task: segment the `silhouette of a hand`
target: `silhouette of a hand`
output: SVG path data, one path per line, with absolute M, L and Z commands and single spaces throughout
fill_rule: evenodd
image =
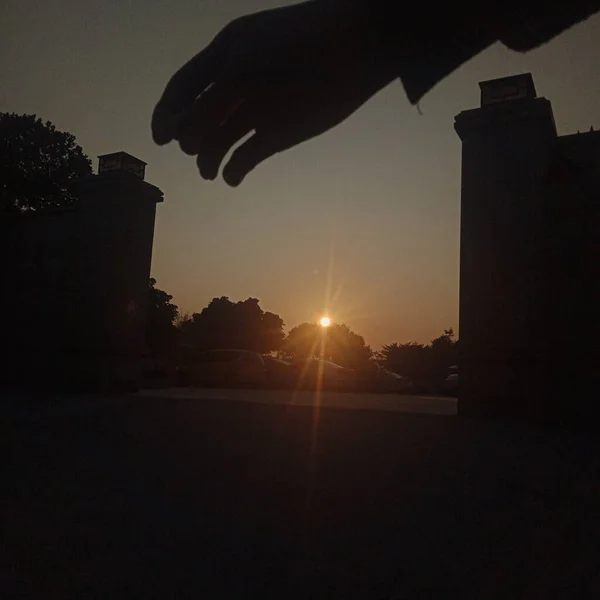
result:
M 152 120 L 153 139 L 160 145 L 176 139 L 185 153 L 196 156 L 200 174 L 207 179 L 215 179 L 226 152 L 249 133 L 254 133 L 235 150 L 223 171 L 223 177 L 228 184 L 237 186 L 252 169 L 269 157 L 326 131 L 343 121 L 378 91 L 395 78 L 395 73 L 384 67 L 387 62 L 378 60 L 376 44 L 365 21 L 358 14 L 340 13 L 333 2 L 312 1 L 241 17 L 227 25 L 208 46 L 186 64 L 172 77 L 155 109 Z

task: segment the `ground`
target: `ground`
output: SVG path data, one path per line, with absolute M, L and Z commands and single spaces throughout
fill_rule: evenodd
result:
M 158 391 L 137 396 L 63 399 L 56 404 L 8 403 L 2 420 L 4 525 L 3 597 L 70 598 L 347 598 L 593 598 L 600 592 L 600 444 L 594 434 L 455 417 L 452 399 L 423 399 L 423 409 L 435 414 L 409 414 L 398 410 L 414 410 L 419 399 L 380 397 L 381 405 L 370 411 L 368 396 L 324 394 L 317 411 L 305 394 L 292 405 L 286 393 L 217 391 L 191 394 Z M 361 410 L 340 407 L 351 402 Z
M 325 392 L 318 395 L 310 391 L 266 390 L 223 389 L 175 388 L 166 392 L 162 390 L 144 390 L 137 395 L 145 398 L 167 396 L 172 399 L 205 400 L 225 400 L 272 404 L 283 404 L 289 406 L 320 406 L 324 408 L 338 408 L 358 410 L 378 410 L 409 413 L 446 415 L 457 415 L 457 400 L 451 397 L 366 393 Z

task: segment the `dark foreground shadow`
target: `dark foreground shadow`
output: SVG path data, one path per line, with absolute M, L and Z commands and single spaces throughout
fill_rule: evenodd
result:
M 5 415 L 2 426 L 5 548 L 3 597 L 74 598 L 88 597 L 229 598 L 497 598 L 596 597 L 600 587 L 598 496 L 600 487 L 598 442 L 589 435 L 454 418 L 324 409 L 316 419 L 313 408 L 147 398 L 126 400 L 57 412 L 32 412 L 29 417 Z

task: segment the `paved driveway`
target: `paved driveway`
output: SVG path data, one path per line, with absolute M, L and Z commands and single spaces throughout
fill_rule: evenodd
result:
M 329 392 L 317 393 L 309 391 L 261 390 L 183 388 L 174 388 L 166 390 L 146 390 L 139 392 L 138 397 L 170 398 L 174 399 L 240 401 L 293 406 L 319 406 L 325 408 L 335 408 L 388 411 L 423 414 L 452 415 L 457 414 L 457 401 L 453 398 L 430 396 L 420 396 L 388 394 L 349 393 Z
M 0 569 L 0 598 L 143 598 L 318 599 L 457 598 L 461 599 L 600 598 L 600 442 L 595 435 L 435 414 L 407 414 L 396 407 L 450 407 L 450 400 L 325 394 L 321 401 L 336 408 L 315 410 L 307 396 L 296 396 L 296 405 L 279 392 L 202 391 L 195 394 L 189 390 L 170 395 L 163 392 L 120 398 L 73 398 L 59 408 L 5 413 L 0 423 L 2 490 L 2 558 Z M 387 410 L 365 410 L 375 401 L 387 404 Z M 362 410 L 337 408 L 347 403 Z

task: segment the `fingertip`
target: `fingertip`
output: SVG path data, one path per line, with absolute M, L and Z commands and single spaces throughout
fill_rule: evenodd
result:
M 169 114 L 163 106 L 159 103 L 155 109 L 152 117 L 151 124 L 152 135 L 154 142 L 158 145 L 164 145 L 174 140 L 181 123 L 186 113 L 184 110 L 177 114 Z
M 255 133 L 237 148 L 233 153 L 223 171 L 223 177 L 226 183 L 233 187 L 239 186 L 246 176 L 250 172 L 263 161 L 276 153 L 275 147 L 271 141 L 257 133 Z
M 173 138 L 169 136 L 162 132 L 160 132 L 152 131 L 152 138 L 155 144 L 159 145 L 157 146 L 162 146 L 167 144 L 172 141 Z
M 234 172 L 233 170 L 226 167 L 223 171 L 223 178 L 226 184 L 232 187 L 236 188 L 241 184 L 244 179 L 246 174 L 238 173 Z
M 190 136 L 185 136 L 178 139 L 180 149 L 185 155 L 193 156 L 197 154 L 197 141 L 194 137 Z
M 152 138 L 154 143 L 160 146 L 164 145 L 172 141 L 174 138 L 173 132 L 154 122 L 154 118 L 151 126 Z
M 240 151 L 239 149 L 235 151 L 230 159 L 224 167 L 222 172 L 222 176 L 225 183 L 231 187 L 238 187 L 242 182 L 251 169 L 241 161 L 239 160 L 240 156 L 239 155 Z
M 203 179 L 211 181 L 215 180 L 218 174 L 218 169 L 212 168 L 207 166 L 202 163 L 200 154 L 196 157 L 196 162 L 198 169 L 200 175 Z

